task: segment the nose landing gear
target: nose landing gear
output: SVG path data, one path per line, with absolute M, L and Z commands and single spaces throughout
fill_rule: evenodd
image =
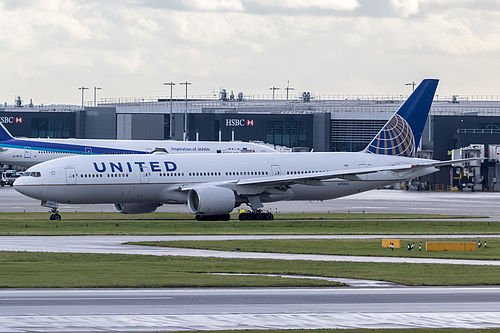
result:
M 49 219 L 52 220 L 61 220 L 61 216 L 62 215 L 58 214 L 58 212 L 56 212 L 52 214 L 51 215 Z
M 57 207 L 53 207 L 51 210 L 52 213 L 49 219 L 52 220 L 61 220 L 61 216 L 58 212 Z
M 46 201 L 42 201 L 41 204 L 41 206 L 47 207 L 51 208 L 51 214 L 49 219 L 52 220 L 61 220 L 61 216 L 58 212 L 57 207 L 58 209 L 58 203 Z

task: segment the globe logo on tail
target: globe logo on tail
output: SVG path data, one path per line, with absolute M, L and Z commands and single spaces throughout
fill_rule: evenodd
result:
M 415 155 L 415 139 L 411 128 L 405 119 L 397 114 L 395 114 L 391 119 L 371 142 L 366 149 L 366 152 L 375 154 L 399 156 L 414 157 Z

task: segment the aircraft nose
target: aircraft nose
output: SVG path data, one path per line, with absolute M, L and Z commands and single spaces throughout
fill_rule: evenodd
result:
M 13 184 L 14 189 L 18 192 L 24 195 L 35 198 L 36 194 L 40 192 L 38 188 L 38 186 L 32 186 L 35 185 L 39 185 L 34 181 L 33 177 L 31 177 L 27 175 L 23 175 L 15 180 Z
M 19 186 L 24 184 L 24 177 L 20 176 L 22 177 L 18 177 L 14 182 L 13 185 L 14 187 Z
M 27 195 L 26 190 L 27 190 L 25 184 L 26 186 L 26 180 L 21 176 L 14 181 L 13 186 L 16 191 L 23 194 Z

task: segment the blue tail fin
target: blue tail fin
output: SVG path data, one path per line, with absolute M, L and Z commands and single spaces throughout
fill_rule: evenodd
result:
M 413 157 L 416 157 L 416 150 L 421 138 L 422 134 L 434 96 L 438 83 L 438 79 L 424 79 L 420 84 L 405 102 L 372 140 L 365 150 L 367 153 Z
M 4 126 L 1 122 L 0 125 L 0 142 L 3 141 L 5 141 L 13 139 L 12 135 L 10 133 Z

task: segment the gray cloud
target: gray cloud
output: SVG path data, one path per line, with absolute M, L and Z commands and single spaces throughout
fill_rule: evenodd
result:
M 34 99 L 35 103 L 79 103 L 79 86 L 101 86 L 100 97 L 155 96 L 166 94 L 162 82 L 191 80 L 190 94 L 210 95 L 221 87 L 247 93 L 266 94 L 270 86 L 285 86 L 288 79 L 297 91 L 310 91 L 320 94 L 344 93 L 349 94 L 407 94 L 409 89 L 403 83 L 429 77 L 441 77 L 440 94 L 499 94 L 496 82 L 499 75 L 497 60 L 500 55 L 499 5 L 493 1 L 486 1 L 474 6 L 472 1 L 426 0 L 374 0 L 342 1 L 344 7 L 328 0 L 270 2 L 261 0 L 191 1 L 119 0 L 100 1 L 52 0 L 30 1 L 0 0 L 0 102 L 12 102 L 16 95 Z

